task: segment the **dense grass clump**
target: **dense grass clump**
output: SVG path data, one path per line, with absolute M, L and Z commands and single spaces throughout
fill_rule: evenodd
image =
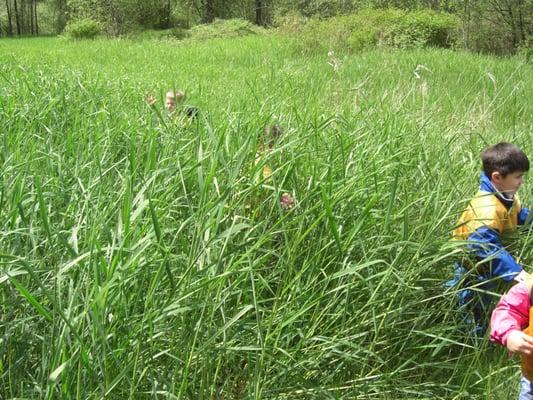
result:
M 457 251 L 448 239 L 459 212 L 476 189 L 481 148 L 500 140 L 512 141 L 531 152 L 532 67 L 512 59 L 497 59 L 442 50 L 373 51 L 351 56 L 294 56 L 285 38 L 252 36 L 230 40 L 215 40 L 180 46 L 165 42 L 22 40 L 0 41 L 0 115 L 1 208 L 0 265 L 0 398 L 359 399 L 508 399 L 516 395 L 517 363 L 483 339 L 470 339 L 453 305 L 454 293 L 443 288 Z M 200 108 L 196 118 L 166 114 L 162 102 L 169 89 L 185 91 L 187 104 Z M 284 130 L 272 150 L 259 152 L 265 125 L 279 124 Z M 523 231 L 513 249 L 531 271 L 531 231 Z M 533 202 L 529 185 L 520 196 L 526 204 Z M 292 208 L 279 201 L 288 194 L 295 200 Z
M 212 23 L 197 25 L 191 28 L 174 27 L 174 28 L 159 30 L 145 30 L 131 33 L 126 37 L 136 40 L 154 40 L 152 39 L 167 40 L 171 39 L 180 40 L 186 40 L 189 42 L 194 42 L 214 39 L 233 38 L 251 35 L 264 34 L 266 30 L 253 24 L 248 21 L 241 19 L 231 19 L 227 20 L 215 19 Z
M 264 30 L 248 21 L 241 19 L 228 19 L 224 20 L 220 19 L 215 19 L 212 23 L 197 25 L 191 28 L 189 32 L 189 35 L 192 40 L 203 40 L 217 38 L 230 38 L 250 35 L 254 35 L 263 31 Z

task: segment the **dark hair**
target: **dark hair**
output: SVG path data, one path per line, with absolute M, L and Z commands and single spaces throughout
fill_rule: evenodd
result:
M 485 173 L 490 179 L 493 172 L 499 172 L 504 177 L 513 172 L 525 172 L 529 170 L 529 161 L 525 153 L 515 145 L 510 143 L 501 142 L 485 149 L 481 154 L 484 174 Z
M 278 125 L 274 124 L 275 125 L 268 125 L 263 129 L 262 136 L 264 137 L 261 139 L 267 143 L 269 148 L 271 149 L 275 146 L 274 145 L 279 138 L 283 133 L 283 129 Z

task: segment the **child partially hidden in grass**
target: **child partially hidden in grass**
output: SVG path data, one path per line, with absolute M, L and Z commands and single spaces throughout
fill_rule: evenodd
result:
M 258 137 L 258 146 L 255 163 L 259 164 L 266 155 L 273 150 L 276 144 L 280 138 L 283 132 L 282 128 L 278 125 L 274 124 L 275 125 L 267 125 Z M 293 208 L 295 204 L 294 198 L 288 193 L 283 193 L 279 201 L 281 208 L 285 210 L 289 210 Z M 270 165 L 264 165 L 262 169 L 262 178 L 266 181 L 272 178 L 273 171 Z
M 185 95 L 182 91 L 178 90 L 176 91 L 167 91 L 165 98 L 165 107 L 170 115 L 174 114 L 176 112 L 176 108 L 178 103 L 182 103 L 185 99 Z M 181 110 L 183 115 L 190 118 L 196 118 L 198 113 L 198 108 L 194 106 L 184 105 Z
M 258 148 L 256 154 L 256 164 L 258 164 L 264 156 L 268 153 L 273 150 L 275 145 L 282 133 L 282 128 L 278 125 L 267 125 L 260 134 L 258 138 Z M 271 177 L 272 173 L 272 169 L 269 165 L 265 165 L 262 170 L 263 179 L 267 179 Z
M 475 323 L 475 333 L 480 336 L 485 333 L 494 297 L 492 293 L 499 291 L 502 284 L 508 285 L 513 281 L 522 281 L 529 276 L 519 263 L 507 250 L 501 237 L 516 230 L 518 225 L 524 225 L 529 218 L 529 209 L 522 207 L 517 192 L 523 182 L 523 178 L 530 166 L 526 154 L 515 145 L 510 143 L 499 143 L 484 150 L 481 155 L 483 168 L 479 190 L 462 214 L 454 231 L 454 239 L 464 243 L 465 251 L 461 260 L 456 262 L 453 280 L 447 281 L 447 286 L 457 288 L 458 304 L 466 322 Z
M 529 278 L 512 287 L 500 300 L 492 314 L 490 336 L 491 340 L 502 345 L 507 347 L 510 352 L 521 354 L 522 362 L 522 376 L 520 380 L 520 387 L 519 400 L 533 400 L 533 336 L 533 316 L 532 297 L 533 280 Z

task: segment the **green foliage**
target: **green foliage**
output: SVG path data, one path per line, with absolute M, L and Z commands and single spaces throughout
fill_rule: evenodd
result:
M 66 25 L 66 16 L 64 10 L 62 13 L 60 8 L 56 5 L 55 1 L 46 1 L 37 3 L 38 11 L 38 15 L 39 35 L 51 35 L 59 33 L 63 31 Z
M 533 60 L 533 36 L 530 36 L 519 45 L 517 53 L 519 57 L 523 59 L 526 62 L 532 62 Z
M 533 35 L 533 0 L 501 1 L 497 0 L 465 1 L 458 2 L 454 10 L 461 20 L 462 46 L 472 51 L 491 54 L 504 55 L 514 54 L 529 36 Z
M 359 1 L 347 0 L 275 0 L 275 11 L 276 19 L 288 13 L 295 12 L 307 17 L 329 17 L 352 12 L 361 6 Z
M 182 39 L 188 37 L 188 31 L 184 29 L 178 28 L 171 28 L 169 29 L 141 29 L 124 35 L 125 38 L 135 40 L 153 40 Z
M 197 25 L 191 29 L 187 29 L 177 26 L 170 29 L 159 30 L 149 29 L 145 29 L 134 32 L 127 35 L 128 38 L 139 40 L 147 40 L 176 39 L 181 40 L 188 39 L 196 41 L 206 40 L 216 38 L 231 38 L 257 34 L 264 32 L 264 29 L 256 26 L 247 21 L 241 19 L 225 20 L 216 19 L 213 23 Z
M 102 33 L 101 24 L 94 20 L 87 18 L 74 21 L 68 23 L 65 29 L 65 34 L 69 37 L 73 39 L 93 39 Z
M 282 15 L 277 15 L 274 20 L 274 26 L 277 27 L 278 31 L 283 33 L 290 34 L 299 34 L 303 29 L 309 19 L 296 11 L 292 10 Z
M 170 30 L 170 34 L 169 37 L 180 40 L 182 40 L 190 37 L 190 31 L 181 27 L 175 27 Z
M 457 34 L 458 19 L 452 15 L 444 13 L 438 13 L 428 10 L 412 11 L 412 12 L 393 9 L 382 10 L 372 9 L 365 9 L 355 14 L 324 19 L 311 18 L 305 25 L 295 44 L 297 49 L 304 52 L 320 52 L 332 50 L 341 51 L 359 51 L 377 46 L 383 46 L 397 48 L 416 48 L 433 46 L 446 48 L 452 45 Z
M 86 19 L 91 19 L 96 21 L 100 21 L 104 18 L 104 14 L 105 14 L 101 0 L 67 0 L 68 21 L 74 21 Z
M 504 25 L 493 24 L 483 20 L 479 20 L 474 30 L 470 31 L 467 46 L 472 51 L 488 54 L 501 55 L 508 55 L 515 52 L 511 43 L 512 39 L 508 30 Z
M 8 34 L 8 28 L 7 15 L 4 10 L 0 10 L 0 37 L 9 35 Z
M 257 34 L 263 31 L 262 29 L 243 19 L 237 19 L 223 20 L 217 19 L 209 24 L 205 24 L 194 26 L 190 31 L 190 38 L 193 40 L 203 40 L 217 38 L 227 38 L 244 36 Z
M 402 48 L 434 46 L 446 48 L 452 46 L 457 35 L 457 29 L 460 21 L 454 15 L 443 13 L 438 13 L 428 10 L 421 10 L 412 12 L 402 13 L 396 17 L 392 23 L 390 31 L 386 32 L 386 41 L 393 47 Z

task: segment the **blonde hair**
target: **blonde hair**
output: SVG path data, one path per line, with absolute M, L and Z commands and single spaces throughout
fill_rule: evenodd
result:
M 168 91 L 166 94 L 166 100 L 171 99 L 175 101 L 180 102 L 184 100 L 185 98 L 185 93 L 179 90 L 175 90 L 177 91 Z

